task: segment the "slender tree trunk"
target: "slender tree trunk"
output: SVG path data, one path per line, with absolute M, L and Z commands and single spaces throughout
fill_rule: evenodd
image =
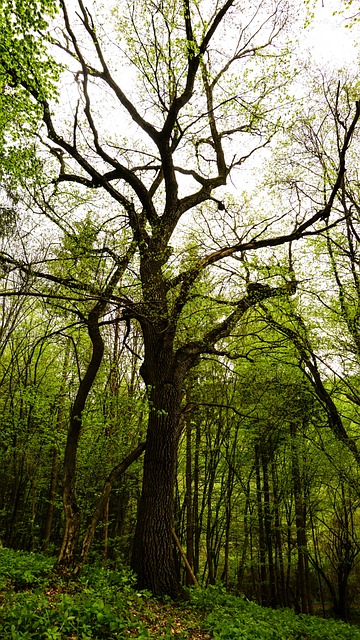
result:
M 260 569 L 260 591 L 261 603 L 265 606 L 269 605 L 268 598 L 268 582 L 266 560 L 266 543 L 264 527 L 263 504 L 260 470 L 260 444 L 255 444 L 255 468 L 256 482 L 257 504 L 258 526 L 259 555 Z
M 354 559 L 357 554 L 353 555 L 355 550 L 353 533 L 354 529 L 354 523 L 352 518 L 351 507 L 349 500 L 345 493 L 344 483 L 341 484 L 341 504 L 340 511 L 337 516 L 338 524 L 338 532 L 336 536 L 337 540 L 333 542 L 336 550 L 337 560 L 337 565 L 336 569 L 337 573 L 338 593 L 337 605 L 335 612 L 343 621 L 348 621 L 348 610 L 349 606 L 348 595 L 348 583 L 349 577 L 354 565 Z
M 104 345 L 98 325 L 98 319 L 102 309 L 99 304 L 91 311 L 88 320 L 88 330 L 92 345 L 92 356 L 84 376 L 80 383 L 78 391 L 71 411 L 69 428 L 64 456 L 63 489 L 64 527 L 61 548 L 56 563 L 57 567 L 69 567 L 73 565 L 80 532 L 80 510 L 77 503 L 76 492 L 76 461 L 78 445 L 82 426 L 82 415 L 89 393 L 94 382 L 101 363 L 104 351 Z
M 291 422 L 290 427 L 292 450 L 292 467 L 293 485 L 295 508 L 295 515 L 298 561 L 298 573 L 300 596 L 302 613 L 311 613 L 311 601 L 308 592 L 308 573 L 307 550 L 306 528 L 305 507 L 303 495 L 302 479 L 299 466 L 298 453 L 295 440 L 296 434 L 296 425 Z
M 192 434 L 190 416 L 187 416 L 185 421 L 186 427 L 186 498 L 185 496 L 186 504 L 186 551 L 187 559 L 191 569 L 193 569 L 194 550 L 193 539 L 194 539 L 193 532 L 193 513 L 192 490 Z M 193 584 L 193 576 L 187 568 L 186 577 L 186 584 L 189 585 Z
M 265 535 L 268 559 L 269 577 L 269 603 L 272 607 L 276 607 L 276 593 L 275 576 L 273 554 L 273 535 L 272 518 L 270 502 L 270 492 L 268 472 L 268 455 L 262 447 L 261 456 L 263 475 L 264 497 L 264 521 Z
M 231 510 L 231 494 L 228 498 L 228 502 L 226 506 L 226 523 L 224 553 L 224 562 L 223 579 L 225 583 L 225 587 L 227 592 L 229 589 L 229 561 L 230 539 L 231 515 L 232 511 Z
M 36 483 L 34 478 L 31 484 L 31 489 L 30 493 L 31 497 L 31 514 L 30 527 L 31 547 L 31 551 L 34 552 L 36 547 L 35 534 L 35 530 L 34 523 L 35 525 L 36 502 Z
M 291 583 L 292 561 L 292 526 L 291 511 L 291 507 L 287 515 L 287 550 L 286 554 L 287 558 L 286 577 L 286 591 L 289 602 L 289 605 L 291 605 L 291 597 L 290 599 L 291 591 Z
M 289 606 L 289 602 L 285 585 L 285 578 L 283 554 L 283 546 L 281 521 L 279 507 L 278 480 L 276 470 L 276 465 L 273 458 L 271 468 L 272 476 L 274 511 L 275 541 L 275 559 L 277 578 L 277 589 L 279 597 L 279 604 L 284 607 Z
M 207 582 L 212 585 L 214 585 L 216 581 L 215 570 L 215 555 L 212 525 L 213 515 L 212 511 L 213 499 L 213 494 L 215 467 L 210 463 L 210 475 L 208 484 L 207 501 L 207 510 L 206 533 L 206 539 L 207 561 L 208 571 Z
M 241 554 L 241 558 L 237 572 L 237 593 L 243 593 L 242 585 L 245 571 L 247 554 L 248 554 L 250 536 L 249 525 L 249 514 L 250 496 L 249 491 L 247 489 L 245 506 L 243 514 L 243 528 L 244 536 Z M 250 554 L 251 556 L 251 549 Z
M 106 502 L 104 512 L 104 543 L 103 558 L 104 568 L 105 570 L 107 566 L 108 556 L 108 549 L 109 527 L 109 510 L 110 496 L 109 496 Z
M 48 493 L 48 500 L 46 516 L 44 537 L 43 550 L 46 553 L 49 547 L 50 540 L 52 528 L 54 509 L 55 500 L 58 481 L 59 461 L 59 454 L 55 445 L 53 449 L 52 456 L 51 471 L 49 488 Z
M 187 557 L 176 534 L 174 530 L 172 530 L 172 533 L 174 541 L 178 549 L 186 567 L 187 572 L 191 577 L 191 583 L 189 584 L 192 584 L 198 587 L 200 585 L 199 584 L 195 575 L 194 574 Z
M 197 577 L 199 575 L 200 561 L 200 546 L 201 526 L 199 514 L 199 462 L 201 439 L 201 432 L 199 423 L 196 421 L 194 461 L 194 474 L 193 472 L 194 480 L 193 507 L 194 538 L 194 572 Z
M 325 617 L 325 602 L 324 593 L 321 574 L 318 569 L 321 563 L 319 552 L 318 537 L 316 533 L 313 515 L 311 508 L 310 510 L 310 520 L 312 536 L 312 540 L 314 552 L 314 560 L 313 564 L 316 570 L 317 574 L 320 595 L 321 603 L 322 607 L 323 617 Z
M 82 542 L 82 546 L 80 555 L 74 571 L 76 575 L 81 571 L 86 561 L 95 532 L 99 521 L 108 507 L 111 490 L 114 483 L 127 469 L 134 461 L 138 459 L 145 449 L 145 443 L 140 443 L 135 450 L 125 457 L 125 459 L 114 468 L 109 475 L 104 484 L 103 489 L 98 499 L 94 512 L 87 529 Z
M 43 548 L 45 552 L 48 550 L 51 534 L 55 500 L 58 482 L 59 468 L 59 453 L 57 445 L 55 444 L 52 455 L 52 462 L 50 482 L 48 494 L 48 499 Z M 59 401 L 56 424 L 56 433 L 61 433 L 64 426 L 65 400 L 65 396 L 66 378 L 69 364 L 70 348 L 70 340 L 67 340 L 64 357 L 62 377 L 59 393 Z
M 234 484 L 234 455 L 235 451 L 233 446 L 232 451 L 228 453 L 230 460 L 227 476 L 226 487 L 225 521 L 225 533 L 224 556 L 224 567 L 222 575 L 222 579 L 225 583 L 225 587 L 228 592 L 229 588 L 229 564 L 230 542 L 232 511 L 232 499 Z M 237 443 L 235 439 L 234 444 Z
M 5 538 L 4 542 L 5 546 L 19 548 L 16 533 L 16 523 L 18 511 L 20 511 L 21 499 L 26 490 L 28 481 L 26 477 L 24 477 L 24 465 L 22 460 L 19 467 L 15 466 L 15 470 L 17 474 L 16 484 L 12 488 L 10 501 L 11 515 L 6 530 Z

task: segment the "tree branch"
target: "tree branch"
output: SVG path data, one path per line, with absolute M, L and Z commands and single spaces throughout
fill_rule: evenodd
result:
M 296 290 L 296 283 L 291 281 L 282 287 L 273 288 L 267 285 L 263 285 L 256 283 L 250 283 L 247 288 L 247 295 L 240 299 L 236 305 L 236 307 L 224 320 L 220 322 L 207 332 L 201 340 L 189 342 L 178 349 L 176 353 L 176 358 L 177 362 L 180 367 L 189 362 L 195 364 L 199 355 L 206 353 L 214 353 L 214 346 L 220 340 L 229 336 L 231 332 L 236 326 L 243 315 L 252 307 L 259 302 L 272 297 L 288 296 L 294 294 Z

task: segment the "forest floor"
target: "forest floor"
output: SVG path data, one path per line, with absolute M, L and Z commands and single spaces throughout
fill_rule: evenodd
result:
M 210 640 L 212 636 L 207 632 L 201 629 L 201 617 L 199 617 L 199 612 L 192 609 L 187 609 L 183 606 L 177 606 L 172 603 L 164 604 L 158 601 L 149 599 L 146 604 L 146 611 L 141 616 L 141 620 L 151 638 L 167 638 L 171 637 L 178 638 L 187 638 L 191 640 Z M 123 634 L 126 637 L 138 638 L 138 630 L 129 630 Z
M 120 638 L 139 638 L 139 633 L 143 634 L 141 638 L 182 638 L 192 640 L 210 640 L 212 636 L 201 628 L 205 613 L 183 603 L 164 602 L 158 599 L 152 598 L 146 594 L 140 599 L 129 598 L 126 615 L 130 623 L 128 628 L 122 628 Z M 46 590 L 46 596 L 51 607 L 56 608 L 59 599 L 73 592 L 73 588 L 65 588 L 61 585 Z M 68 640 L 80 640 L 78 634 L 68 636 Z M 102 615 L 106 616 L 106 606 Z M 114 638 L 118 637 L 115 633 Z
M 147 603 L 147 611 L 142 615 L 142 620 L 146 627 L 150 637 L 157 638 L 169 637 L 169 633 L 175 638 L 187 638 L 191 640 L 210 640 L 212 636 L 207 632 L 201 629 L 201 625 L 204 615 L 199 616 L 199 611 L 189 608 L 188 609 L 182 605 L 178 606 L 172 603 L 164 604 L 156 600 L 149 599 Z M 134 634 L 129 629 L 128 634 L 129 637 L 138 637 L 135 630 Z
M 86 567 L 78 580 L 60 578 L 53 573 L 53 559 L 34 553 L 29 553 L 0 548 L 0 639 L 5 640 L 122 640 L 127 638 L 179 640 L 360 640 L 360 627 L 316 616 L 296 615 L 291 609 L 275 610 L 262 607 L 242 597 L 230 596 L 222 587 L 194 588 L 189 591 L 189 601 L 179 604 L 166 600 L 161 601 L 152 597 L 150 593 L 137 591 L 134 585 L 134 576 L 127 570 L 105 570 L 97 566 Z

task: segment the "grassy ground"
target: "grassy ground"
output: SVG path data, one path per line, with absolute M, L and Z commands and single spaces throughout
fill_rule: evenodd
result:
M 134 587 L 134 579 L 128 571 L 106 571 L 94 567 L 86 569 L 77 582 L 55 578 L 52 569 L 53 560 L 40 555 L 0 549 L 0 640 L 121 640 L 127 638 L 142 640 L 148 638 L 208 640 L 212 638 L 230 640 L 360 640 L 360 628 L 329 620 L 306 616 L 297 616 L 290 610 L 276 611 L 261 607 L 244 599 L 229 595 L 219 588 L 195 589 L 191 591 L 189 602 L 179 605 L 154 599 L 149 593 L 137 591 Z

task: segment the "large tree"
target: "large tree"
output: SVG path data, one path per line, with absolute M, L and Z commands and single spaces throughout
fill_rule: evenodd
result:
M 291 11 L 286 0 L 259 0 L 254 6 L 235 0 L 220 2 L 146 2 L 139 0 L 96 9 L 79 0 L 74 7 L 62 0 L 50 42 L 55 56 L 68 63 L 57 102 L 45 90 L 39 64 L 25 70 L 16 61 L 16 53 L 3 61 L 8 85 L 17 96 L 24 93 L 40 113 L 44 128 L 37 132 L 37 149 L 46 176 L 25 184 L 35 215 L 40 214 L 44 230 L 53 237 L 71 238 L 79 251 L 102 264 L 100 270 L 77 269 L 74 255 L 71 269 L 66 261 L 61 272 L 54 272 L 54 257 L 49 249 L 41 266 L 32 245 L 27 245 L 26 253 L 2 251 L 2 261 L 41 280 L 49 296 L 75 297 L 75 309 L 89 297 L 86 313 L 81 311 L 92 339 L 101 345 L 101 322 L 118 307 L 128 331 L 132 321 L 141 326 L 144 350 L 140 372 L 148 391 L 149 413 L 142 490 L 134 539 L 132 563 L 140 585 L 158 594 L 181 595 L 173 557 L 172 521 L 177 449 L 182 427 L 183 380 L 204 354 L 226 355 L 226 339 L 258 301 L 295 294 L 296 284 L 290 272 L 288 278 L 276 277 L 265 285 L 257 281 L 257 271 L 251 273 L 244 257 L 247 252 L 279 246 L 317 232 L 324 225 L 339 190 L 345 170 L 345 158 L 360 112 L 358 102 L 351 123 L 342 134 L 339 165 L 324 205 L 299 219 L 292 216 L 251 213 L 249 225 L 245 225 L 239 204 L 223 190 L 231 176 L 238 182 L 244 162 L 273 139 L 286 116 L 287 86 L 291 82 L 290 61 L 284 34 Z M 77 236 L 75 221 L 83 216 L 90 211 L 96 221 L 92 244 Z M 68 509 L 65 536 L 76 530 L 76 509 Z M 82 403 L 74 423 L 76 437 L 80 435 Z M 72 448 L 71 475 L 75 467 L 76 450 Z M 67 450 L 71 449 L 74 430 L 70 428 Z M 186 248 L 180 239 L 190 227 Z M 74 548 L 69 539 L 64 539 L 63 548 Z

